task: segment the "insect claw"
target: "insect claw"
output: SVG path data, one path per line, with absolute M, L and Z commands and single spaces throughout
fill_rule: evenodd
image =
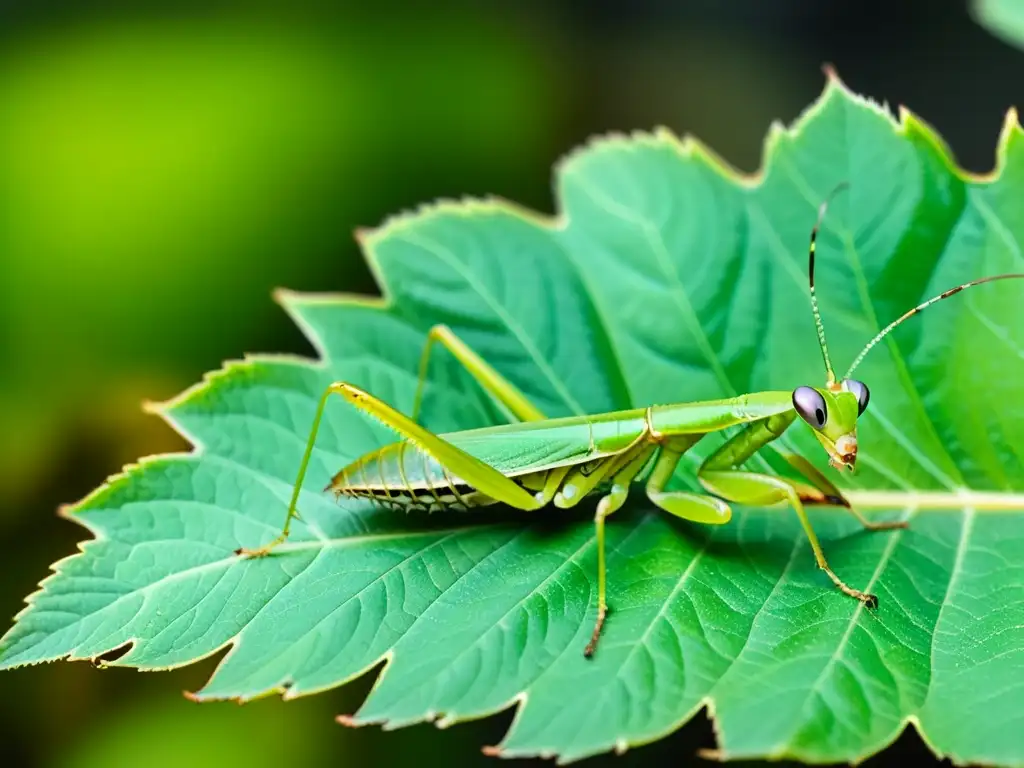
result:
M 251 549 L 240 547 L 234 551 L 234 555 L 246 558 L 258 558 L 269 554 L 270 548 L 266 547 L 255 549 Z

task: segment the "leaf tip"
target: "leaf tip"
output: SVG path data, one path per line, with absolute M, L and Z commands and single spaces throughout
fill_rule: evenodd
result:
M 282 688 L 274 687 L 255 695 L 246 696 L 245 694 L 235 695 L 217 694 L 219 693 L 210 694 L 204 693 L 202 689 L 198 691 L 194 691 L 182 690 L 183 697 L 189 701 L 198 704 L 203 704 L 211 702 L 232 702 L 240 706 L 255 700 L 267 697 L 281 692 Z
M 1015 131 L 1020 132 L 1022 127 L 1020 123 L 1018 109 L 1014 106 L 1010 106 L 1005 114 L 1000 136 L 1000 145 Z
M 897 119 L 887 102 L 879 102 L 869 96 L 853 91 L 841 78 L 833 65 L 827 62 L 821 66 L 826 79 L 824 87 L 817 98 L 800 111 L 794 119 L 786 123 L 776 120 L 771 123 L 763 144 L 761 167 L 755 177 L 761 177 L 772 165 L 781 144 L 797 140 L 823 113 L 838 106 L 852 106 L 859 109 L 865 109 L 877 116 L 886 120 L 894 130 L 900 130 L 904 127 Z
M 271 290 L 271 298 L 273 302 L 287 310 L 289 306 L 297 298 L 298 293 L 292 289 L 279 286 Z
M 839 74 L 834 64 L 830 62 L 824 62 L 821 67 L 822 72 L 825 77 L 825 85 L 819 100 L 823 100 L 833 93 L 841 95 L 854 100 L 865 98 L 852 91 Z
M 953 171 L 959 174 L 961 173 L 954 160 L 952 151 L 938 132 L 924 120 L 904 105 L 900 104 L 897 110 L 899 129 L 901 133 L 909 138 L 925 142 L 941 159 L 944 164 Z
M 1014 106 L 1007 108 L 997 141 L 995 166 L 990 174 L 981 177 L 986 180 L 992 180 L 1000 176 L 1005 167 L 1011 142 L 1022 133 L 1022 127 L 1020 123 L 1018 109 Z
M 481 748 L 482 754 L 488 757 L 500 758 L 503 754 L 501 748 L 496 746 L 487 745 Z
M 335 717 L 335 721 L 342 726 L 349 728 L 359 728 L 366 724 L 356 720 L 355 715 L 340 714 Z
M 114 493 L 130 481 L 131 475 L 147 462 L 160 458 L 159 456 L 142 457 L 136 462 L 123 465 L 121 471 L 109 474 L 101 484 L 76 501 L 63 503 L 57 507 L 56 513 L 59 518 L 76 522 L 85 526 L 95 537 L 100 538 L 101 534 L 99 529 L 84 522 L 75 515 L 84 508 L 87 508 Z M 81 550 L 85 543 L 79 543 L 79 549 Z
M 141 410 L 148 415 L 165 416 L 165 409 L 168 401 L 161 402 L 148 399 L 144 399 L 141 404 Z
M 194 403 L 209 395 L 211 388 L 216 384 L 217 380 L 230 374 L 232 368 L 245 364 L 245 361 L 223 361 L 221 368 L 204 372 L 198 381 L 162 402 L 146 401 L 143 406 L 144 411 L 162 418 L 180 434 L 185 437 L 196 447 L 197 441 L 187 434 L 180 424 L 174 419 L 174 412 L 181 408 Z
M 78 502 L 68 502 L 58 505 L 56 512 L 57 517 L 66 520 L 71 520 L 82 500 Z

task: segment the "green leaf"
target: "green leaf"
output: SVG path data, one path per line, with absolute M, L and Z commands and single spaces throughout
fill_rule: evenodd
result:
M 969 7 L 971 16 L 977 24 L 994 36 L 1002 41 L 1020 49 L 1024 49 L 1024 9 L 1021 4 L 1012 0 L 972 0 Z
M 910 520 L 910 530 L 868 534 L 839 509 L 810 512 L 832 567 L 848 582 L 879 594 L 880 608 L 872 613 L 830 587 L 791 511 L 737 508 L 731 525 L 706 528 L 672 519 L 648 505 L 640 488 L 609 522 L 609 621 L 594 659 L 581 656 L 597 609 L 592 505 L 561 513 L 404 516 L 320 494 L 328 476 L 394 435 L 337 402 L 328 408 L 300 501 L 303 518 L 277 556 L 241 562 L 233 550 L 269 541 L 279 529 L 318 397 L 329 380 L 349 380 L 408 413 L 425 333 L 436 322 L 448 324 L 552 417 L 823 382 L 806 284 L 806 249 L 818 204 L 840 180 L 851 185 L 832 204 L 819 240 L 818 289 L 833 360 L 840 373 L 868 338 L 903 311 L 945 288 L 985 274 L 1022 269 L 1024 143 L 1012 112 L 999 141 L 997 174 L 977 179 L 959 170 L 936 134 L 905 110 L 897 120 L 831 78 L 821 97 L 790 129 L 771 128 L 762 175 L 740 179 L 693 140 L 679 141 L 666 131 L 600 139 L 562 162 L 557 176 L 561 217 L 551 222 L 502 202 L 443 203 L 391 221 L 361 238 L 387 300 L 283 294 L 278 298 L 318 348 L 319 362 L 268 356 L 232 363 L 161 410 L 197 447 L 191 455 L 147 458 L 67 512 L 96 537 L 58 564 L 0 644 L 0 666 L 93 658 L 130 643 L 116 665 L 160 670 L 230 649 L 197 699 L 248 699 L 279 690 L 288 698 L 335 687 L 387 659 L 377 684 L 349 723 L 397 726 L 433 719 L 445 725 L 519 706 L 499 753 L 507 756 L 554 755 L 563 762 L 661 739 L 708 705 L 716 721 L 719 749 L 728 758 L 790 757 L 814 762 L 859 760 L 884 748 L 913 722 L 936 753 L 975 763 L 1024 765 L 1024 690 L 1016 673 L 1024 661 L 1024 419 L 1016 384 L 1024 374 L 1023 286 L 1014 282 L 986 284 L 930 309 L 877 346 L 857 373 L 873 390 L 862 420 L 859 474 L 837 476 L 808 430 L 799 424 L 779 442 L 811 459 L 873 517 Z M 450 358 L 439 352 L 431 367 L 425 410 L 428 426 L 440 431 L 497 423 L 502 415 Z M 692 458 L 678 477 L 692 483 Z

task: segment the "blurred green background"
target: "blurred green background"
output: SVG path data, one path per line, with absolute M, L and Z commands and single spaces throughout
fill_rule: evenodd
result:
M 759 168 L 763 138 L 773 118 L 790 122 L 823 88 L 822 63 L 831 62 L 852 89 L 893 105 L 906 104 L 943 134 L 966 169 L 988 172 L 1004 112 L 1012 105 L 1024 106 L 1024 54 L 975 25 L 962 2 L 813 3 L 794 0 L 726 2 L 444 2 L 426 5 L 385 2 L 203 5 L 159 0 L 145 4 L 45 3 L 0 9 L 0 538 L 0 614 L 12 618 L 52 562 L 74 551 L 87 532 L 54 516 L 58 505 L 75 501 L 140 455 L 188 448 L 185 442 L 139 404 L 172 396 L 227 360 L 262 351 L 313 353 L 271 297 L 271 289 L 376 292 L 351 232 L 435 197 L 497 194 L 551 212 L 551 164 L 594 133 L 667 126 L 679 133 L 693 132 L 741 171 Z M 332 717 L 355 709 L 373 676 L 338 691 L 285 703 L 274 697 L 247 705 L 189 703 L 179 692 L 201 688 L 216 660 L 157 675 L 61 663 L 0 674 L 0 726 L 5 764 L 22 766 L 235 765 L 422 763 L 425 753 L 448 765 L 494 765 L 478 748 L 498 741 L 512 713 L 443 731 L 425 725 L 393 733 L 341 728 Z M 619 765 L 687 761 L 695 748 L 714 744 L 703 714 L 673 737 L 620 758 L 591 761 Z M 928 754 L 912 732 L 873 765 Z

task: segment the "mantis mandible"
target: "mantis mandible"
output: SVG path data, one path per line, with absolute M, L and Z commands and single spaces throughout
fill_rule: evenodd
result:
M 975 285 L 1001 279 L 1024 277 L 1021 273 L 992 275 L 953 287 L 905 312 L 868 342 L 841 379 L 834 375 L 814 288 L 815 242 L 831 195 L 822 202 L 810 238 L 808 273 L 811 306 L 826 374 L 825 387 L 798 386 L 792 391 L 763 391 L 725 399 L 651 406 L 596 415 L 548 419 L 515 387 L 444 325 L 429 330 L 420 361 L 419 378 L 411 418 L 348 382 L 331 383 L 320 398 L 281 533 L 264 547 L 236 551 L 244 557 L 265 556 L 287 539 L 325 405 L 333 393 L 395 430 L 402 438 L 366 454 L 339 470 L 324 490 L 335 494 L 369 499 L 396 509 L 416 510 L 467 509 L 501 503 L 523 511 L 538 510 L 551 503 L 563 510 L 599 494 L 594 522 L 597 553 L 597 616 L 584 656 L 593 656 L 608 610 L 606 599 L 605 520 L 623 505 L 633 482 L 645 477 L 646 496 L 656 507 L 679 518 L 705 524 L 725 524 L 731 519 L 731 504 L 758 506 L 786 503 L 795 510 L 819 566 L 840 591 L 874 609 L 877 597 L 847 585 L 830 567 L 805 511 L 811 505 L 844 507 L 867 529 L 875 531 L 907 527 L 905 522 L 873 522 L 864 517 L 822 473 L 801 455 L 779 452 L 806 483 L 741 468 L 750 457 L 785 433 L 798 418 L 808 425 L 826 452 L 831 468 L 854 470 L 857 457 L 857 420 L 869 404 L 869 388 L 850 376 L 871 349 L 901 323 L 935 303 Z M 489 395 L 504 406 L 519 422 L 442 434 L 432 433 L 417 423 L 432 343 L 440 342 Z M 709 433 L 732 427 L 741 428 L 701 463 L 696 475 L 707 494 L 667 490 L 667 485 L 683 455 Z

